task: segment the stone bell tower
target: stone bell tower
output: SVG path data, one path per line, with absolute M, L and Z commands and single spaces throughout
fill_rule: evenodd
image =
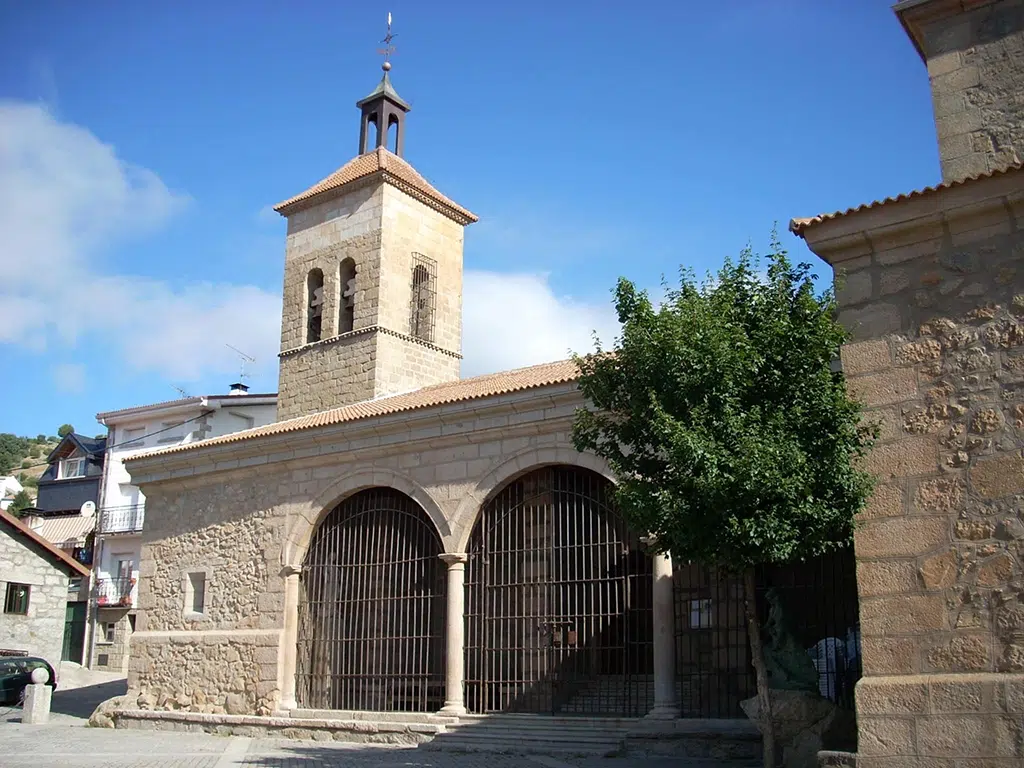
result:
M 403 157 L 407 103 L 400 98 L 390 82 L 390 61 L 384 60 L 384 74 L 374 91 L 356 104 L 361 113 L 358 156 L 304 192 L 274 206 L 287 220 L 278 407 L 279 421 L 457 379 L 461 355 L 461 313 L 464 227 L 478 218 L 437 191 Z

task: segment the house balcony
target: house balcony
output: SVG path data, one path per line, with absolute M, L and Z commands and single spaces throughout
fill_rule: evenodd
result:
M 98 580 L 93 595 L 94 601 L 98 607 L 120 608 L 134 608 L 137 604 L 137 580 L 133 578 L 106 578 Z
M 114 506 L 101 509 L 99 532 L 103 534 L 116 534 L 137 533 L 142 531 L 145 514 L 145 508 L 143 504 L 132 505 Z

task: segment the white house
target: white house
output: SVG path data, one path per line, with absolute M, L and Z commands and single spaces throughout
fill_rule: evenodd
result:
M 0 478 L 0 510 L 7 511 L 14 499 L 14 497 L 23 490 L 23 486 L 15 476 L 5 476 Z
M 97 420 L 108 429 L 106 458 L 100 492 L 100 505 L 93 562 L 93 593 L 92 597 L 90 666 L 101 669 L 128 671 L 128 639 L 134 629 L 142 533 L 145 517 L 145 497 L 134 484 L 124 465 L 125 458 L 150 450 L 191 443 L 273 423 L 276 419 L 277 394 L 249 394 L 243 384 L 233 384 L 229 394 L 198 396 L 97 414 Z

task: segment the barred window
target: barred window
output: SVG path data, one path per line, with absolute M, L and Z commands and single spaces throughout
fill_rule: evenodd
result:
M 436 290 L 436 262 L 419 253 L 412 253 L 410 335 L 428 342 L 434 341 L 434 329 Z

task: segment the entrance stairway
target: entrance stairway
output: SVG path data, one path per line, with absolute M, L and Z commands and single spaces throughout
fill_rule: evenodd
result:
M 523 754 L 545 754 L 569 756 L 607 756 L 619 754 L 629 729 L 636 722 L 629 719 L 566 717 L 520 714 L 462 715 L 456 724 L 446 724 L 444 731 L 422 746 L 426 750 L 444 750 L 466 752 L 487 752 Z

